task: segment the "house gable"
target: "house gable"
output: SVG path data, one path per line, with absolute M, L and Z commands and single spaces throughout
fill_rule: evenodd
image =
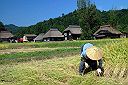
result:
M 119 35 L 123 34 L 119 31 L 115 29 L 114 29 L 109 25 L 103 25 L 105 26 L 100 26 L 100 29 L 99 29 L 93 34 L 95 38 L 102 38 L 106 37 L 115 38 L 113 37 L 117 38 L 121 36 Z

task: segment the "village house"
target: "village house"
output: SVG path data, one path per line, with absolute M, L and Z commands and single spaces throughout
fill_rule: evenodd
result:
M 97 39 L 108 38 L 120 38 L 122 34 L 121 32 L 115 29 L 109 25 L 103 25 L 105 26 L 100 26 L 100 30 L 99 28 L 93 35 L 95 36 L 93 37 Z
M 43 36 L 43 40 L 46 41 L 63 41 L 64 40 L 64 36 L 62 34 L 58 29 L 54 28 L 53 30 L 53 28 L 51 29 Z
M 63 33 L 65 38 L 65 40 L 76 40 L 80 38 L 82 32 L 81 31 L 81 27 L 76 25 L 69 25 L 69 27 L 65 29 Z
M 40 33 L 34 40 L 34 42 L 44 41 L 43 40 L 44 33 Z
M 34 37 L 35 39 L 37 35 L 33 34 L 24 34 L 23 38 L 23 42 L 27 42 L 30 41 L 28 42 L 34 41 Z
M 4 30 L 0 30 L 0 42 L 6 41 L 9 42 L 13 42 L 11 41 L 15 39 L 13 39 L 14 37 L 14 36 L 10 31 Z

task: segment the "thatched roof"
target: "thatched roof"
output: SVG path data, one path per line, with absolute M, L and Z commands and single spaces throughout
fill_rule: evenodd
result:
M 98 33 L 105 32 L 109 32 L 113 34 L 123 34 L 121 32 L 115 29 L 114 29 L 109 25 L 103 25 L 105 26 L 100 26 L 100 30 L 99 28 L 93 35 L 97 35 Z
M 34 40 L 38 40 L 37 41 L 39 40 L 43 40 L 44 33 L 42 33 L 38 35 Z
M 51 29 L 42 37 L 44 38 L 57 37 L 64 37 L 64 35 L 62 35 L 62 33 L 57 29 Z
M 65 32 L 70 31 L 72 35 L 73 34 L 81 34 L 82 32 L 81 31 L 81 27 L 76 25 L 68 25 L 70 26 L 63 31 Z
M 12 32 L 7 31 L 0 31 L 0 38 L 11 38 L 15 36 L 11 33 Z

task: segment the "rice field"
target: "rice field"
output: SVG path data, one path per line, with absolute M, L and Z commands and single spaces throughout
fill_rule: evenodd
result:
M 54 42 L 32 43 L 1 43 L 0 46 L 0 53 L 1 51 L 0 58 L 0 85 L 94 85 L 128 85 L 128 39 L 106 39 L 104 40 L 96 40 L 78 41 L 74 41 Z M 104 67 L 105 71 L 103 77 L 98 77 L 95 75 L 95 71 L 90 72 L 84 76 L 80 76 L 78 72 L 78 70 L 80 59 L 80 48 L 82 44 L 86 43 L 88 42 L 92 43 L 95 45 L 99 47 L 103 50 Z M 6 53 L 6 51 L 10 51 L 13 50 L 17 50 L 13 52 Z

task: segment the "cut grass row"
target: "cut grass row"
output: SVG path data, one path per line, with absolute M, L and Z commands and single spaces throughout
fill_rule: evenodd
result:
M 0 72 L 0 84 L 3 85 L 38 85 L 127 85 L 127 80 L 122 81 L 117 79 L 105 77 L 96 77 L 98 76 L 94 75 L 94 72 L 89 72 L 87 75 L 83 76 L 79 76 L 78 71 L 79 63 L 80 59 L 78 55 L 75 55 L 75 56 L 63 58 L 56 58 L 48 60 L 42 61 L 43 60 L 36 61 L 34 60 L 30 62 L 26 62 L 13 65 L 8 65 L 0 66 L 1 67 Z

